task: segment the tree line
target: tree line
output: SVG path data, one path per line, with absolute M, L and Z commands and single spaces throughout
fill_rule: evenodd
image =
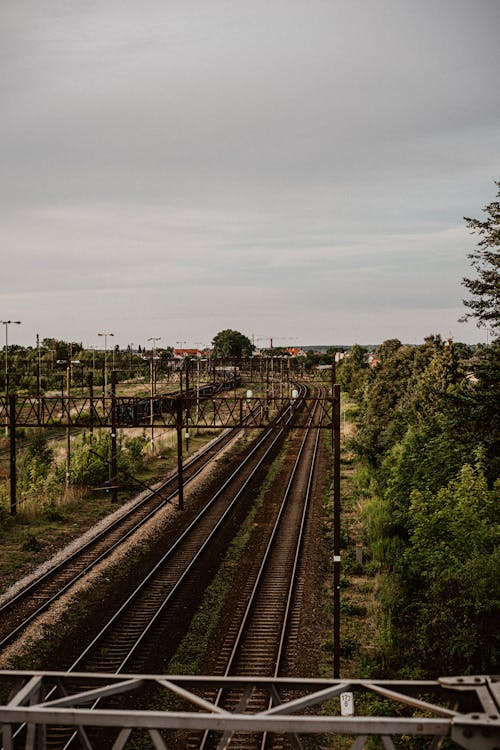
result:
M 488 345 L 471 347 L 429 335 L 421 345 L 408 346 L 395 339 L 382 342 L 370 366 L 361 347 L 354 347 L 349 357 L 340 364 L 338 374 L 342 387 L 357 403 L 357 432 L 350 445 L 360 462 L 357 491 L 364 497 L 363 512 L 364 535 L 378 579 L 378 595 L 382 649 L 381 658 L 389 676 L 433 676 L 451 674 L 495 673 L 498 669 L 498 635 L 500 551 L 500 526 L 498 520 L 498 502 L 500 493 L 499 410 L 500 339 L 496 338 Z M 500 323 L 499 306 L 498 250 L 500 242 L 499 203 L 486 206 L 487 221 L 465 220 L 481 239 L 471 258 L 478 277 L 463 282 L 472 297 L 466 301 L 468 314 L 496 334 Z

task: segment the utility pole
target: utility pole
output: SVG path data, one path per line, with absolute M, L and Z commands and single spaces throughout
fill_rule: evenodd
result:
M 16 398 L 15 394 L 10 394 L 8 400 L 10 436 L 10 515 L 16 515 L 17 511 L 17 501 L 16 488 L 17 480 L 16 457 Z
M 8 403 L 9 397 L 9 380 L 8 357 L 8 326 L 14 324 L 21 324 L 21 321 L 3 320 L 0 322 L 4 325 L 5 329 L 5 392 L 6 404 Z M 5 430 L 5 434 L 8 435 L 8 428 L 6 425 Z
M 104 381 L 103 396 L 107 395 L 107 336 L 113 337 L 115 333 L 107 333 L 98 333 L 98 337 L 104 337 L 104 341 L 105 345 L 104 350 Z M 114 351 L 113 353 L 113 359 L 114 357 Z
M 178 509 L 182 511 L 184 507 L 183 496 L 183 477 L 182 434 L 183 408 L 182 410 L 183 402 L 182 395 L 177 396 L 176 411 L 176 421 L 177 443 L 177 458 L 178 480 Z
M 116 389 L 117 375 L 116 370 L 113 370 L 111 374 L 111 449 L 110 478 L 112 497 L 112 502 L 117 503 L 117 483 L 118 479 L 117 448 L 117 425 L 116 402 Z
M 37 409 L 37 418 L 39 425 L 41 418 L 40 406 L 41 384 L 41 362 L 40 341 L 40 337 L 38 333 L 36 335 L 37 361 L 36 376 L 36 387 Z
M 66 429 L 66 472 L 65 483 L 66 491 L 68 491 L 70 483 L 70 409 L 70 400 L 71 378 L 71 351 L 69 357 L 67 364 L 66 375 L 66 418 L 67 422 Z
M 189 401 L 190 395 L 189 390 L 190 386 L 189 379 L 189 357 L 187 357 L 185 361 L 186 367 L 186 383 L 185 388 L 186 396 L 185 419 L 185 431 L 186 451 L 187 455 L 189 452 L 189 419 L 190 415 L 189 410 Z
M 341 515 L 340 474 L 340 385 L 334 383 L 333 392 L 333 406 L 332 415 L 334 438 L 333 463 L 333 531 L 334 535 L 333 546 L 333 625 L 334 657 L 333 673 L 334 679 L 340 678 L 340 580 L 341 564 L 340 549 Z
M 156 367 L 155 363 L 156 357 L 156 342 L 162 339 L 159 337 L 149 337 L 147 340 L 152 342 L 152 352 L 151 359 L 152 363 L 151 372 L 151 385 L 152 395 L 156 395 Z
M 88 380 L 89 391 L 90 411 L 90 439 L 92 443 L 93 437 L 93 429 L 95 413 L 94 400 L 94 391 L 93 384 L 94 372 L 93 370 L 89 373 Z
M 159 341 L 161 337 L 149 337 L 147 340 L 152 342 L 152 351 L 150 359 L 150 417 L 151 439 L 150 444 L 151 448 L 151 452 L 154 452 L 154 398 L 156 394 L 156 370 L 155 372 L 156 341 Z

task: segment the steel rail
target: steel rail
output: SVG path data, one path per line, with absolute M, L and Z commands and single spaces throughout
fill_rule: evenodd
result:
M 195 555 L 187 565 L 177 582 L 169 592 L 157 610 L 156 614 L 149 620 L 143 632 L 128 649 L 127 653 L 115 670 L 116 675 L 120 673 L 136 653 L 147 634 L 198 560 L 201 554 L 208 546 L 215 534 L 237 503 L 244 490 L 255 476 L 258 470 L 284 432 L 287 425 L 292 419 L 294 412 L 302 405 L 306 392 L 306 386 L 301 386 L 301 391 L 297 400 L 289 405 L 285 410 L 288 415 L 287 421 L 279 428 L 272 426 L 266 430 L 239 466 L 222 485 L 178 539 L 174 543 L 141 583 L 136 588 L 69 668 L 67 671 L 70 673 L 76 670 L 99 644 L 130 606 L 144 591 L 159 569 L 165 565 L 182 543 L 198 525 L 222 494 L 230 485 L 260 448 L 264 446 L 264 455 L 260 457 L 258 462 L 221 517 Z M 76 734 L 73 734 L 67 741 L 63 748 L 70 748 Z M 56 689 L 55 685 L 45 698 L 48 699 Z M 16 732 L 16 736 L 24 729 L 22 725 Z M 265 443 L 271 438 L 270 444 L 266 447 Z M 97 707 L 98 701 L 91 707 Z
M 319 422 L 323 418 L 324 408 L 323 400 L 318 399 L 309 418 L 309 423 L 306 427 L 300 448 L 290 475 L 276 519 L 271 533 L 249 598 L 230 654 L 224 672 L 224 677 L 230 676 L 236 661 L 241 654 L 244 638 L 251 626 L 250 617 L 257 607 L 257 601 L 266 574 L 271 564 L 271 555 L 274 550 L 280 529 L 284 521 L 285 512 L 303 460 L 306 446 L 310 440 L 311 428 L 315 418 L 317 409 L 320 405 L 320 413 Z M 295 542 L 295 550 L 293 560 L 288 579 L 288 588 L 285 607 L 282 611 L 282 615 L 278 646 L 273 657 L 274 663 L 273 674 L 268 676 L 277 677 L 283 654 L 284 641 L 288 626 L 291 606 L 296 580 L 296 573 L 303 544 L 306 517 L 308 511 L 320 435 L 321 431 L 317 430 L 314 439 L 312 455 L 309 465 L 306 490 Z M 232 735 L 227 733 L 222 736 L 217 746 L 217 750 L 221 750 L 229 745 Z M 199 745 L 199 750 L 205 750 L 210 739 L 209 732 L 206 730 Z M 213 703 L 218 707 L 223 697 L 223 691 L 220 689 Z M 261 748 L 266 743 L 263 736 Z
M 84 567 L 63 585 L 34 611 L 27 616 L 0 641 L 0 651 L 10 643 L 32 622 L 79 580 L 87 574 L 97 565 L 176 497 L 178 493 L 178 488 L 158 503 L 100 553 L 86 565 L 84 556 L 88 556 L 92 549 L 105 542 L 106 537 L 112 537 L 123 526 L 146 509 L 148 504 L 169 487 L 178 483 L 178 473 L 176 472 L 132 507 L 129 511 L 122 515 L 82 546 L 66 557 L 59 563 L 47 571 L 0 606 L 0 617 L 10 613 L 22 601 L 33 596 L 35 592 L 70 565 L 83 558 Z M 195 471 L 184 479 L 183 486 L 187 486 L 191 482 L 220 454 L 243 428 L 235 428 L 220 436 L 185 464 L 186 471 L 199 464 Z M 213 448 L 218 445 L 217 451 L 213 454 Z
M 316 432 L 313 456 L 307 484 L 306 495 L 299 533 L 299 542 L 296 549 L 291 578 L 292 584 L 290 587 L 285 611 L 283 621 L 283 625 L 277 654 L 275 670 L 272 677 L 277 678 L 281 669 L 284 650 L 285 638 L 288 626 L 292 604 L 296 586 L 297 574 L 301 552 L 303 548 L 303 544 L 307 514 L 309 508 L 312 489 L 312 485 L 319 448 L 320 431 L 318 429 Z M 264 750 L 267 744 L 268 737 L 267 732 L 263 733 L 260 750 Z M 324 399 L 321 402 L 321 411 L 319 422 L 323 419 L 324 411 Z M 272 700 L 269 699 L 267 707 L 268 711 L 272 706 Z M 319 388 L 321 394 L 323 392 L 322 400 L 325 396 L 325 388 Z
M 264 444 L 274 430 L 270 428 L 261 438 L 242 462 L 209 500 L 200 512 L 176 540 L 149 573 L 141 582 L 93 640 L 73 663 L 68 671 L 72 671 L 78 667 L 90 652 L 130 606 L 146 589 L 157 573 L 170 559 L 205 517 L 225 491 L 242 472 L 251 459 Z M 121 672 L 135 653 L 154 623 L 181 585 L 187 575 L 197 562 L 201 554 L 207 547 L 235 506 L 243 493 L 257 473 L 265 459 L 285 430 L 281 428 L 274 435 L 270 444 L 265 448 L 265 452 L 235 495 L 229 505 L 198 549 L 196 554 L 189 562 L 177 582 L 162 603 L 156 614 L 120 664 L 116 672 Z

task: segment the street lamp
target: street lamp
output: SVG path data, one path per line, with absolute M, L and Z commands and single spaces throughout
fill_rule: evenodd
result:
M 176 344 L 181 348 L 177 351 L 184 353 L 181 355 L 181 358 L 185 357 L 184 345 L 188 342 L 184 341 L 176 341 Z M 183 390 L 182 381 L 182 374 L 183 362 L 181 361 L 179 372 L 180 384 L 180 389 L 181 395 Z
M 156 355 L 156 342 L 162 339 L 160 337 L 150 337 L 146 340 L 152 342 L 151 371 L 151 388 L 152 394 L 156 394 L 156 369 L 155 365 Z
M 107 336 L 114 336 L 114 333 L 98 333 L 98 336 L 104 337 L 104 345 L 105 343 L 104 352 L 104 390 L 103 395 L 106 395 L 107 391 Z
M 154 452 L 154 396 L 156 392 L 156 342 L 160 340 L 161 337 L 150 337 L 146 340 L 152 342 L 152 352 L 150 362 L 150 383 L 151 387 L 150 404 L 150 416 L 151 438 L 151 451 Z
M 9 387 L 8 356 L 8 326 L 11 324 L 21 324 L 21 321 L 3 320 L 1 322 L 5 327 L 5 390 L 6 398 L 8 397 Z

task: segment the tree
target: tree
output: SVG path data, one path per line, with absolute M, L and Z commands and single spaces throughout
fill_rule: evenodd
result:
M 498 572 L 500 531 L 497 514 L 500 485 L 498 481 L 490 491 L 483 470 L 481 452 L 477 451 L 475 466 L 464 465 L 458 475 L 435 494 L 417 491 L 412 492 L 410 520 L 410 545 L 406 552 L 409 573 L 408 582 L 413 584 L 410 628 L 402 635 L 428 673 L 485 673 L 497 663 L 499 644 L 495 629 L 499 603 L 491 584 Z
M 478 276 L 472 279 L 464 278 L 462 283 L 472 295 L 472 299 L 464 300 L 464 305 L 470 309 L 460 320 L 464 321 L 475 317 L 478 326 L 489 326 L 494 330 L 500 328 L 500 258 L 499 254 L 500 240 L 500 182 L 495 182 L 498 188 L 497 199 L 486 206 L 484 210 L 488 218 L 483 221 L 464 217 L 469 228 L 481 237 L 476 250 L 468 255 Z
M 349 353 L 340 363 L 337 372 L 338 381 L 343 389 L 350 395 L 356 398 L 361 398 L 362 391 L 367 381 L 369 373 L 369 368 L 366 350 L 357 344 L 354 344 Z
M 391 357 L 396 351 L 402 347 L 402 343 L 399 339 L 393 338 L 395 339 L 388 339 L 383 342 L 376 348 L 375 353 L 376 358 L 383 362 L 387 359 Z
M 239 357 L 251 355 L 254 348 L 249 338 L 236 330 L 226 329 L 217 333 L 212 342 L 214 356 L 223 357 Z

